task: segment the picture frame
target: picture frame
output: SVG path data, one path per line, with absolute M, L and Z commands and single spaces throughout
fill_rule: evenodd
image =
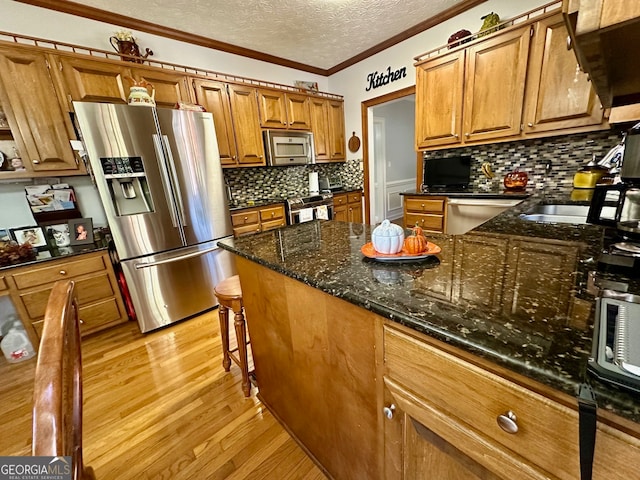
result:
M 46 226 L 47 235 L 51 234 L 54 238 L 56 247 L 66 247 L 71 245 L 71 240 L 69 224 L 67 223 L 63 223 L 59 224 L 55 224 Z
M 11 237 L 19 244 L 27 243 L 31 244 L 33 248 L 47 247 L 46 236 L 44 230 L 41 226 L 36 225 L 34 226 L 28 226 L 10 229 Z
M 68 221 L 68 225 L 70 234 L 70 245 L 81 245 L 94 243 L 92 219 L 90 218 L 77 218 Z
M 304 91 L 308 91 L 317 92 L 318 90 L 318 83 L 316 82 L 304 81 L 297 80 L 295 81 L 294 82 L 294 86 L 299 89 Z
M 0 229 L 0 242 L 7 242 L 11 240 L 10 232 L 9 229 Z

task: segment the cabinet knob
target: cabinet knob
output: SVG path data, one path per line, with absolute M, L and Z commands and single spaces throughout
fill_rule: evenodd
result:
M 423 204 L 422 202 L 421 207 L 424 208 L 425 206 L 424 202 Z
M 527 126 L 531 128 L 532 126 L 533 128 L 533 123 L 529 122 L 528 124 L 527 122 Z
M 274 217 L 275 216 L 275 212 L 271 212 L 271 217 Z
M 65 275 L 68 273 L 64 270 L 60 270 L 59 273 L 61 275 Z
M 454 138 L 458 139 L 459 138 L 459 134 L 454 134 Z
M 470 133 L 466 132 L 468 133 L 465 133 L 465 137 L 468 138 L 470 137 Z
M 386 406 L 383 408 L 383 412 L 386 418 L 390 420 L 393 419 L 394 414 L 396 407 L 394 404 L 392 404 L 387 407 Z
M 506 432 L 510 434 L 514 434 L 518 432 L 518 428 L 516 415 L 510 410 L 503 414 L 502 414 L 497 417 L 497 422 L 501 429 Z
M 39 164 L 40 162 L 39 160 L 35 159 L 30 162 L 34 164 Z
M 244 220 L 247 221 L 248 219 L 247 215 L 246 217 L 245 215 Z
M 79 321 L 79 324 L 83 325 L 84 323 L 85 322 L 81 319 L 77 320 Z

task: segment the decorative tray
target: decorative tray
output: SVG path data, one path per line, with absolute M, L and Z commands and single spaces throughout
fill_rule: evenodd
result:
M 374 248 L 372 243 L 370 242 L 361 247 L 361 253 L 366 257 L 380 261 L 386 262 L 393 261 L 415 261 L 424 259 L 441 252 L 441 248 L 437 245 L 427 241 L 427 248 L 423 252 L 414 254 L 408 253 L 403 250 L 399 253 L 395 254 L 385 254 L 377 252 Z

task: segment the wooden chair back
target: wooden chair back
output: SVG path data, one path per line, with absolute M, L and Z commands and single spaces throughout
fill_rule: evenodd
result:
M 61 280 L 54 284 L 46 308 L 35 376 L 33 416 L 32 451 L 33 456 L 72 456 L 73 480 L 95 479 L 92 468 L 84 466 L 82 455 L 82 381 L 81 349 L 77 299 L 74 282 L 69 280 Z

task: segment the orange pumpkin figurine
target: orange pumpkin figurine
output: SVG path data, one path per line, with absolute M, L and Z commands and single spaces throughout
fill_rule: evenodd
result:
M 412 228 L 412 234 L 405 238 L 403 250 L 409 254 L 419 254 L 425 252 L 427 249 L 427 241 L 423 233 L 422 227 L 416 226 Z

